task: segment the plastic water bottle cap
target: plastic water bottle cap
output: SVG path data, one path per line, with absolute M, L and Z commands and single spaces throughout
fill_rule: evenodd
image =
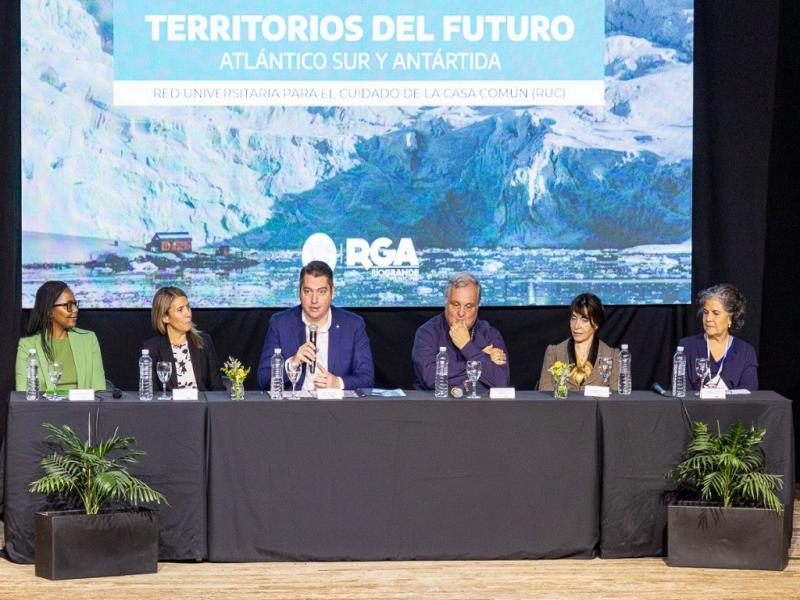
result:
M 275 348 L 274 350 L 274 354 L 281 354 L 281 348 Z
M 621 349 L 623 350 L 627 350 L 628 348 L 628 344 L 621 344 Z
M 147 349 L 142 349 L 142 356 L 148 356 L 149 354 L 149 350 Z
M 444 352 L 446 351 L 446 347 L 439 347 L 439 352 Z
M 29 355 L 34 355 L 36 354 L 36 350 L 35 348 L 31 348 L 30 350 L 29 348 Z
M 682 346 L 677 346 L 677 351 L 681 352 L 684 351 L 684 347 Z

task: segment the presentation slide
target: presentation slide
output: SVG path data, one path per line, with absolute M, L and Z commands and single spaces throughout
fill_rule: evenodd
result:
M 687 303 L 691 301 L 694 0 L 511 0 L 367 2 L 362 0 L 21 0 L 22 249 L 23 307 L 32 307 L 37 288 L 48 279 L 67 280 L 84 308 L 146 308 L 158 286 L 178 285 L 187 291 L 195 307 L 282 307 L 297 303 L 299 268 L 312 259 L 324 260 L 334 268 L 337 305 L 351 307 L 439 307 L 448 274 L 469 270 L 483 282 L 483 306 L 564 305 L 579 292 L 592 291 L 609 304 Z

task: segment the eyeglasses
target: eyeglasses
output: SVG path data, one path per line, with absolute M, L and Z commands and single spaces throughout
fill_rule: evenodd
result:
M 76 301 L 72 301 L 64 303 L 53 304 L 53 307 L 64 307 L 68 312 L 72 312 L 79 309 L 79 303 Z

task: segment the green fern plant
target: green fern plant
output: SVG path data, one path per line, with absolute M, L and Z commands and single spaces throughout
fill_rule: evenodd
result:
M 686 457 L 666 476 L 677 483 L 680 490 L 694 496 L 702 501 L 720 503 L 725 507 L 740 505 L 750 505 L 769 509 L 781 513 L 784 507 L 776 493 L 783 488 L 782 476 L 766 473 L 765 454 L 760 446 L 766 432 L 764 428 L 747 427 L 740 421 L 736 421 L 727 433 L 723 434 L 717 421 L 717 433 L 710 433 L 707 424 L 695 421 L 693 428 L 693 438 L 687 448 Z
M 136 463 L 145 452 L 130 449 L 137 441 L 132 437 L 119 437 L 117 428 L 111 437 L 92 445 L 91 440 L 91 415 L 89 415 L 89 436 L 86 443 L 68 426 L 57 427 L 49 423 L 42 424 L 49 434 L 46 438 L 59 444 L 63 451 L 56 451 L 40 460 L 44 476 L 30 483 L 29 490 L 50 495 L 58 495 L 79 500 L 87 514 L 97 514 L 109 501 L 120 500 L 135 506 L 144 502 L 167 503 L 165 496 L 129 473 L 126 465 Z M 111 453 L 122 453 L 112 458 Z

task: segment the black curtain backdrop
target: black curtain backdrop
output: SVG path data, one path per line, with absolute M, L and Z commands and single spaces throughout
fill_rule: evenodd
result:
M 21 168 L 20 145 L 20 51 L 19 6 L 18 0 L 0 5 L 0 38 L 3 42 L 3 57 L 0 61 L 0 366 L 0 438 L 4 437 L 7 412 L 8 393 L 14 387 L 14 367 L 17 340 L 20 333 L 21 281 L 20 254 L 20 176 Z
M 741 336 L 759 349 L 761 387 L 800 400 L 794 370 L 797 357 L 794 306 L 798 270 L 793 241 L 799 231 L 795 181 L 800 169 L 800 154 L 796 133 L 800 120 L 795 107 L 798 94 L 800 43 L 797 34 L 800 10 L 796 0 L 695 0 L 695 119 L 693 247 L 694 292 L 716 282 L 730 281 L 738 285 L 748 297 L 748 319 Z M 4 431 L 7 394 L 13 388 L 16 342 L 28 316 L 20 307 L 20 160 L 19 3 L 3 3 L 0 11 L 4 56 L 0 69 L 0 178 L 2 229 L 0 264 L 0 425 Z M 609 344 L 629 343 L 633 352 L 634 386 L 644 389 L 656 380 L 666 385 L 672 353 L 678 337 L 700 330 L 693 306 L 613 306 L 602 335 Z M 509 346 L 513 386 L 530 389 L 537 380 L 545 346 L 567 337 L 567 312 L 564 307 L 528 307 L 481 310 L 481 316 L 499 328 Z M 415 329 L 438 311 L 420 310 L 369 309 L 356 311 L 366 319 L 377 369 L 377 386 L 408 387 L 414 380 L 409 356 Z M 136 363 L 141 341 L 150 336 L 148 311 L 138 310 L 82 310 L 79 325 L 94 330 L 100 339 L 108 377 L 122 388 L 136 387 Z M 213 336 L 222 359 L 230 353 L 256 366 L 271 309 L 196 310 L 196 323 Z

